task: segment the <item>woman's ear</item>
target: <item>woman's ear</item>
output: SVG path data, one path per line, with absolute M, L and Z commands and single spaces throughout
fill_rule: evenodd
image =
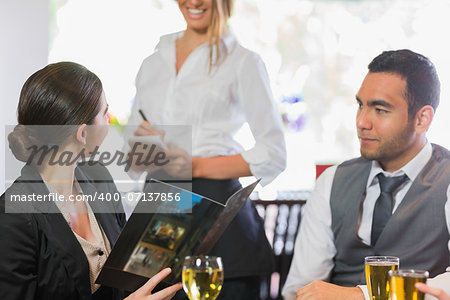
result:
M 420 133 L 424 133 L 427 131 L 431 124 L 434 116 L 434 109 L 429 105 L 425 105 L 416 113 L 415 122 L 415 124 L 416 132 Z
M 83 124 L 79 126 L 76 132 L 76 140 L 82 144 L 82 145 L 86 145 L 87 137 L 87 125 L 85 124 Z

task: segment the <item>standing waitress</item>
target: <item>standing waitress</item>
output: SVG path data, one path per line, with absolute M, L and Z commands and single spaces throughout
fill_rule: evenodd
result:
M 192 125 L 192 157 L 188 150 L 170 147 L 166 152 L 171 163 L 162 168 L 165 173 L 175 178 L 192 177 L 192 188 L 194 192 L 222 202 L 240 187 L 238 177 L 253 175 L 262 179 L 261 185 L 269 184 L 286 166 L 286 154 L 281 119 L 273 100 L 265 67 L 259 56 L 241 46 L 229 30 L 226 24 L 232 9 L 232 0 L 178 0 L 179 8 L 187 23 L 186 31 L 162 36 L 154 54 L 144 60 L 137 76 L 136 83 L 137 92 L 129 124 L 140 124 L 134 136 L 162 135 L 167 143 L 176 143 L 175 139 L 171 141 L 169 132 L 165 136 L 157 125 Z M 261 277 L 272 273 L 273 261 L 272 250 L 265 235 L 263 223 L 252 203 L 248 200 L 209 254 L 223 257 L 226 282 L 218 299 L 259 299 Z M 254 147 L 246 151 L 232 138 L 245 122 L 248 122 L 255 140 Z M 143 122 L 138 110 L 142 111 L 149 120 Z M 148 169 L 150 175 L 155 178 L 154 169 Z M 134 171 L 145 171 L 135 166 Z

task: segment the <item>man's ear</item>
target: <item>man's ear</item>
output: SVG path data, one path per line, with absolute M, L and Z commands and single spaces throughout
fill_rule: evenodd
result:
M 431 124 L 434 116 L 434 109 L 429 105 L 425 105 L 417 112 L 415 118 L 414 123 L 416 131 L 416 132 L 420 133 L 424 133 L 427 131 Z
M 83 124 L 79 126 L 76 132 L 76 140 L 82 144 L 82 145 L 86 145 L 87 137 L 87 125 L 85 124 Z

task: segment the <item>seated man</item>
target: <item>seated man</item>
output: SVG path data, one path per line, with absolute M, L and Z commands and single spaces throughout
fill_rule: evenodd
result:
M 448 244 L 450 237 L 450 204 L 447 200 L 450 194 L 450 152 L 443 147 L 428 143 L 426 135 L 439 102 L 440 92 L 440 83 L 434 66 L 426 57 L 408 50 L 385 51 L 369 64 L 369 70 L 356 96 L 357 108 L 356 124 L 362 157 L 347 161 L 338 166 L 327 169 L 317 181 L 315 189 L 306 205 L 304 215 L 296 242 L 292 264 L 282 293 L 286 300 L 299 299 L 303 300 L 314 299 L 369 299 L 366 287 L 357 285 L 365 285 L 364 262 L 365 256 L 388 255 L 400 257 L 400 268 L 412 268 L 428 270 L 432 276 L 445 272 L 445 268 L 450 265 Z

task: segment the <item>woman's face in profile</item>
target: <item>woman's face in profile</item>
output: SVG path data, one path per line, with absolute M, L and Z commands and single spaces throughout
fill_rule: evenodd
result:
M 188 29 L 204 33 L 208 30 L 210 23 L 212 12 L 212 0 L 178 0 L 179 8 L 185 19 L 186 20 Z
M 100 147 L 100 146 L 107 134 L 109 129 L 108 110 L 109 105 L 107 104 L 104 92 L 103 91 L 100 100 L 100 107 L 101 107 L 99 112 L 94 119 L 92 124 L 89 126 L 88 133 L 88 137 L 86 143 L 86 147 L 89 152 L 95 149 L 95 147 Z

